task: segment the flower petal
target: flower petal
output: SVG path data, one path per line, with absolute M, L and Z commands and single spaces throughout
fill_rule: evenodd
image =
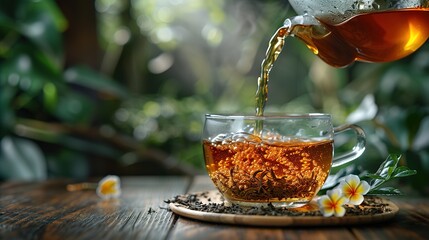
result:
M 332 208 L 320 208 L 320 210 L 324 217 L 329 217 L 333 215 L 334 215 L 334 209 Z
M 360 178 L 356 175 L 351 174 L 349 175 L 345 178 L 345 182 L 352 188 L 356 188 L 360 183 Z
M 342 190 L 344 196 L 348 198 L 350 198 L 354 193 L 354 192 L 353 188 L 348 185 L 347 182 L 343 182 L 343 184 L 342 184 L 340 189 Z
M 366 181 L 362 180 L 360 183 L 359 187 L 358 185 L 358 189 L 357 193 L 358 192 L 363 195 L 367 194 L 370 189 L 370 185 Z
M 349 203 L 349 198 L 348 198 L 344 196 L 341 197 L 341 198 L 337 200 L 336 204 L 340 206 L 344 205 L 345 204 Z
M 324 195 L 325 196 L 321 196 L 318 200 L 318 202 L 317 200 L 319 206 L 323 207 L 327 207 L 331 205 L 331 200 L 328 196 Z
M 344 207 L 342 206 L 336 206 L 335 211 L 335 216 L 338 217 L 343 217 L 345 215 L 346 211 Z
M 335 188 L 326 192 L 329 197 L 333 202 L 337 202 L 342 196 L 343 198 L 343 193 L 341 189 L 337 188 Z
M 360 194 L 356 194 L 352 196 L 349 200 L 348 204 L 356 205 L 360 205 L 363 201 L 364 199 L 363 195 Z
M 342 191 L 338 188 L 334 188 L 334 189 L 327 191 L 327 195 L 323 196 L 318 199 L 318 202 L 319 208 L 324 217 L 328 217 L 333 215 L 338 216 L 344 216 L 345 214 L 345 208 L 342 206 L 345 204 L 349 201 L 348 198 L 343 195 Z
M 344 194 L 345 197 L 349 199 L 349 204 L 358 205 L 362 203 L 364 199 L 363 195 L 365 195 L 370 189 L 370 185 L 365 181 L 361 181 L 357 175 L 352 175 L 352 174 L 348 176 L 339 185 Z
M 329 196 L 325 195 L 321 197 L 317 200 L 319 207 L 320 211 L 323 215 L 324 217 L 328 217 L 333 215 L 334 214 L 334 210 L 332 207 L 332 202 Z
M 113 175 L 109 175 L 100 180 L 96 190 L 97 195 L 104 199 L 112 198 L 116 198 L 120 196 L 121 195 L 120 178 L 117 176 Z

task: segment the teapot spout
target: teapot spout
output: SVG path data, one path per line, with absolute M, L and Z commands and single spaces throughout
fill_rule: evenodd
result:
M 296 37 L 305 43 L 308 48 L 316 55 L 331 66 L 338 67 L 344 67 L 351 64 L 355 61 L 355 54 L 354 49 L 347 44 L 341 37 L 335 34 L 323 25 L 320 21 L 310 14 L 303 14 L 285 20 L 283 29 L 288 29 L 288 36 Z
M 286 19 L 284 22 L 284 26 L 289 27 L 291 27 L 297 25 L 320 25 L 319 21 L 313 16 L 307 13 L 304 13 L 306 14 L 296 16 L 291 18 Z

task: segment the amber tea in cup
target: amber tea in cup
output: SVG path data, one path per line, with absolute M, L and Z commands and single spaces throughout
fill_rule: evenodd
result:
M 337 128 L 333 128 L 330 114 L 316 114 L 269 116 L 208 115 L 205 118 L 203 137 L 203 146 L 206 168 L 211 179 L 227 201 L 245 206 L 258 206 L 270 203 L 277 207 L 297 207 L 305 205 L 314 198 L 326 180 L 332 166 L 337 166 L 353 160 L 360 156 L 364 150 L 365 138 L 363 130 L 355 125 L 344 125 Z M 350 152 L 334 158 L 334 134 L 353 129 L 356 133 L 356 144 Z

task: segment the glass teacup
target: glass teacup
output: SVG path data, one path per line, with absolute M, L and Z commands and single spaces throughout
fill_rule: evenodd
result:
M 206 168 L 212 181 L 227 201 L 245 206 L 258 206 L 270 203 L 277 207 L 299 207 L 305 205 L 314 198 L 328 177 L 331 167 L 338 166 L 351 161 L 360 156 L 365 148 L 365 138 L 364 131 L 357 125 L 345 125 L 335 128 L 332 124 L 331 116 L 327 114 L 315 114 L 267 116 L 214 115 L 206 114 L 203 135 L 203 145 Z M 334 135 L 347 130 L 353 130 L 356 134 L 356 142 L 352 150 L 340 156 L 334 157 Z

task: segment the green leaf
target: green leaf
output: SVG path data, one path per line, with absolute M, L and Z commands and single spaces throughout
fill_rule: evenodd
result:
M 0 33 L 5 32 L 16 32 L 16 26 L 14 21 L 8 16 L 7 16 L 5 12 L 0 9 Z
M 411 170 L 407 167 L 406 166 L 402 166 L 395 169 L 395 170 L 393 174 L 392 173 L 392 178 L 401 177 L 405 177 L 417 174 L 417 171 L 415 170 Z
M 371 190 L 369 191 L 367 195 L 402 195 L 402 194 L 398 189 L 391 187 L 384 187 L 386 188 L 382 188 Z
M 379 188 L 380 186 L 392 179 L 399 177 L 404 177 L 414 175 L 417 173 L 415 170 L 411 170 L 405 166 L 401 166 L 397 168 L 398 163 L 400 159 L 400 155 L 395 155 L 391 154 L 380 166 L 375 174 L 368 174 L 363 177 L 372 178 L 370 191 L 369 191 L 368 195 L 397 195 L 401 194 L 399 190 L 392 187 Z
M 19 180 L 39 180 L 46 179 L 47 175 L 47 168 L 44 156 L 37 145 L 30 141 L 19 138 L 6 136 L 1 139 L 0 144 L 0 178 Z
M 29 46 L 25 46 L 24 44 L 20 44 L 11 51 L 12 56 L 6 61 L 0 64 L 0 83 L 2 87 L 0 95 L 5 94 L 7 88 L 14 89 L 15 94 L 8 107 L 10 109 L 16 111 L 23 109 L 31 112 L 43 110 L 43 104 L 40 102 L 42 94 L 45 94 L 45 107 L 48 107 L 48 110 L 52 110 L 56 103 L 54 93 L 51 89 L 56 89 L 62 86 L 65 86 L 61 79 L 58 69 L 52 68 L 49 62 L 44 60 L 38 49 L 33 49 Z M 48 100 L 47 97 L 47 93 L 50 94 Z
M 85 87 L 99 93 L 107 95 L 112 95 L 117 97 L 124 98 L 128 97 L 128 93 L 122 86 L 111 79 L 100 74 L 89 68 L 85 66 L 79 66 L 68 69 L 65 73 L 64 77 L 67 82 Z
M 375 179 L 386 180 L 385 178 L 375 174 L 367 174 L 361 177 L 364 178 L 368 178 Z
M 1 88 L 0 95 L 0 137 L 4 135 L 11 130 L 14 124 L 15 120 L 15 112 L 10 108 L 13 97 L 15 94 L 15 89 L 8 86 L 4 86 L 0 85 L 0 90 Z
M 53 83 L 49 82 L 45 84 L 43 88 L 44 103 L 44 107 L 50 110 L 51 112 L 54 111 L 58 101 L 58 91 L 56 87 Z
M 61 29 L 59 28 L 64 28 L 64 23 L 65 19 L 60 15 L 60 12 L 54 1 L 46 0 L 44 1 L 23 1 L 23 2 L 16 11 L 16 17 L 17 25 L 21 34 L 26 37 L 49 57 L 52 63 L 59 65 L 61 65 L 63 60 L 63 51 Z
M 97 114 L 95 103 L 94 101 L 85 95 L 75 92 L 63 92 L 59 98 L 54 110 L 53 114 L 59 118 L 64 122 L 71 123 L 87 123 L 93 116 Z
M 389 167 L 387 170 L 389 171 L 387 171 L 388 173 L 387 178 L 388 176 L 387 180 L 391 177 L 396 167 L 397 166 L 391 166 L 393 167 Z
M 379 176 L 383 179 L 374 179 L 371 183 L 371 188 L 376 188 L 378 187 L 386 181 L 390 179 L 390 178 L 400 159 L 400 155 L 396 155 L 392 154 L 387 157 L 387 158 L 380 166 L 376 173 L 374 174 Z

